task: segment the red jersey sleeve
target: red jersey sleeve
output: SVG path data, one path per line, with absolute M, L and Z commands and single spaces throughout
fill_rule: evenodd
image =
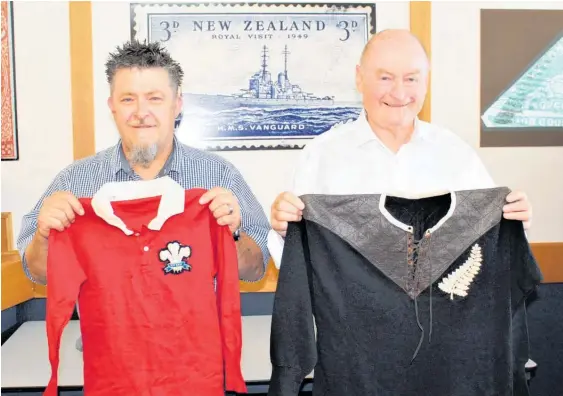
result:
M 49 354 L 49 359 L 52 371 L 50 381 L 44 392 L 43 396 L 57 396 L 59 359 L 59 353 L 62 333 L 71 318 L 81 285 L 85 279 L 85 274 L 76 256 L 71 237 L 72 229 L 68 229 L 62 232 L 52 230 L 49 237 L 47 264 L 47 279 L 46 324 Z
M 240 303 L 240 292 L 238 272 L 238 260 L 236 246 L 232 235 L 227 226 L 218 226 L 214 218 L 211 218 L 211 233 L 215 252 L 216 282 L 216 296 L 222 340 L 222 345 L 225 373 L 225 384 L 226 390 L 242 393 L 247 393 L 246 383 L 243 378 L 241 370 L 242 326 Z

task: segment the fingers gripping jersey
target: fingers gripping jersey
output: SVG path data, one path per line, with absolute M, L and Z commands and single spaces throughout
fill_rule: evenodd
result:
M 84 392 L 89 395 L 139 395 L 162 396 L 187 394 L 205 396 L 224 395 L 225 389 L 243 393 L 247 389 L 240 370 L 241 348 L 241 316 L 236 246 L 229 229 L 218 225 L 207 205 L 200 205 L 198 201 L 204 190 L 196 189 L 185 191 L 168 181 L 128 182 L 101 191 L 92 199 L 80 199 L 85 211 L 70 228 L 62 232 L 52 231 L 49 238 L 48 264 L 47 329 L 52 376 L 44 394 L 50 396 L 57 395 L 59 356 L 61 335 L 72 314 L 76 299 L 80 306 L 80 324 L 83 342 L 84 376 Z

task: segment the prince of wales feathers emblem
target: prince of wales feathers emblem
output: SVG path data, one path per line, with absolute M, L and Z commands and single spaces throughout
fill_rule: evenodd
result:
M 471 250 L 470 255 L 464 264 L 457 269 L 446 278 L 445 278 L 437 285 L 441 290 L 449 294 L 452 301 L 454 294 L 466 298 L 469 287 L 480 270 L 482 259 L 481 247 L 476 243 Z
M 165 249 L 160 250 L 159 257 L 162 262 L 167 263 L 163 270 L 165 274 L 171 273 L 178 274 L 184 271 L 191 271 L 191 266 L 186 261 L 191 255 L 191 248 L 188 246 L 184 246 L 177 242 L 170 242 Z

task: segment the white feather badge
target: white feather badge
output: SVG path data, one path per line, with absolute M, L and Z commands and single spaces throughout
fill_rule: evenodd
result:
M 470 286 L 474 279 L 481 269 L 482 257 L 481 247 L 476 243 L 472 248 L 469 256 L 465 263 L 447 277 L 442 279 L 438 286 L 443 292 L 450 294 L 452 301 L 454 294 L 461 297 L 466 297 Z
M 165 263 L 169 263 L 165 266 L 164 271 L 166 273 L 173 273 L 175 274 L 180 273 L 183 271 L 191 271 L 191 265 L 183 260 L 191 257 L 191 248 L 188 246 L 183 246 L 176 242 L 171 242 L 167 244 L 167 248 L 160 250 L 159 255 L 160 260 Z

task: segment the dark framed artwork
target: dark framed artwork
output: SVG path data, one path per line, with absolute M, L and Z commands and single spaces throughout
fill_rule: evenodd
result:
M 563 146 L 563 10 L 481 10 L 481 147 L 550 146 Z
M 1 4 L 1 41 L 2 45 L 1 64 L 2 93 L 1 106 L 2 125 L 1 130 L 1 160 L 19 160 L 19 154 L 17 124 L 15 74 L 13 24 L 13 2 L 7 2 L 3 1 Z
M 140 41 L 160 41 L 180 63 L 184 71 L 182 92 L 184 103 L 182 114 L 177 120 L 177 134 L 180 140 L 211 150 L 290 149 L 301 148 L 311 139 L 325 132 L 337 124 L 355 120 L 361 112 L 361 99 L 355 87 L 355 66 L 368 39 L 375 30 L 375 3 L 334 4 L 330 3 L 173 3 L 140 3 L 131 5 L 131 38 Z

